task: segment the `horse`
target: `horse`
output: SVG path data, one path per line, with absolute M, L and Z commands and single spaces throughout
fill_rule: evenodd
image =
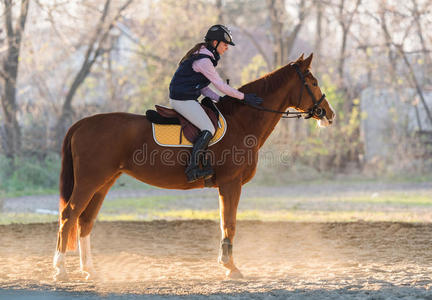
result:
M 119 176 L 124 173 L 150 185 L 168 189 L 195 189 L 204 187 L 204 179 L 188 183 L 185 174 L 186 162 L 179 159 L 166 163 L 166 148 L 155 143 L 152 136 L 152 124 L 142 115 L 123 113 L 108 113 L 91 116 L 80 120 L 70 127 L 63 141 L 60 180 L 59 225 L 56 248 L 53 261 L 55 271 L 54 280 L 68 280 L 65 265 L 66 250 L 75 250 L 79 239 L 80 267 L 87 279 L 98 279 L 97 273 L 93 265 L 90 249 L 90 234 L 97 215 L 109 190 Z M 239 90 L 245 93 L 254 93 L 265 99 L 260 107 L 252 107 L 234 99 L 223 99 L 215 105 L 225 117 L 229 128 L 222 140 L 208 148 L 214 156 L 213 167 L 216 174 L 211 186 L 218 189 L 219 197 L 221 240 L 218 262 L 227 269 L 226 276 L 233 278 L 241 278 L 242 274 L 235 264 L 232 252 L 234 235 L 236 230 L 236 215 L 242 187 L 254 177 L 258 160 L 258 152 L 288 108 L 295 108 L 298 112 L 316 120 L 321 127 L 328 127 L 335 119 L 335 113 L 319 87 L 316 79 L 310 71 L 313 54 L 305 59 L 303 53 L 297 60 L 242 86 Z M 183 149 L 169 148 L 172 157 L 176 157 Z M 236 151 L 237 160 L 231 155 Z

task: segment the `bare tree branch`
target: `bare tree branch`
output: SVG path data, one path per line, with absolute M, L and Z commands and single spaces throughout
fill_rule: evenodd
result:
M 269 58 L 268 57 L 264 50 L 256 39 L 254 35 L 245 29 L 244 27 L 240 26 L 237 23 L 236 27 L 246 36 L 247 36 L 261 55 L 266 63 L 267 69 L 269 71 L 273 70 L 272 69 L 272 65 Z
M 388 43 L 394 46 L 403 59 L 403 60 L 409 71 L 410 77 L 415 86 L 417 92 L 425 110 L 428 120 L 432 125 L 432 115 L 430 111 L 426 101 L 421 87 L 419 83 L 414 70 L 403 48 L 403 44 L 395 44 L 388 28 L 385 15 L 386 11 L 385 7 L 381 6 L 381 10 L 380 14 L 381 18 L 381 26 L 385 36 Z
M 289 56 L 293 48 L 295 40 L 297 37 L 304 23 L 304 21 L 306 17 L 305 1 L 301 1 L 299 6 L 298 13 L 298 17 L 299 21 L 295 24 L 294 28 L 286 39 L 285 44 L 286 52 L 287 56 Z
M 347 42 L 348 37 L 353 20 L 354 17 L 357 13 L 362 0 L 356 0 L 354 9 L 350 12 L 346 13 L 345 10 L 345 0 L 340 0 L 339 9 L 338 21 L 341 27 L 342 31 L 342 40 L 341 44 L 339 60 L 338 65 L 338 73 L 341 80 L 344 76 L 344 67 L 347 56 L 346 52 Z M 346 14 L 348 14 L 348 18 L 346 21 L 345 18 Z
M 92 66 L 98 57 L 102 54 L 103 50 L 103 44 L 107 38 L 115 22 L 120 18 L 123 11 L 131 4 L 133 0 L 128 0 L 118 11 L 116 15 L 106 27 L 105 20 L 108 13 L 111 0 L 107 0 L 104 6 L 104 9 L 94 34 L 91 39 L 85 55 L 84 60 L 82 64 L 80 69 L 75 77 L 69 90 L 66 96 L 65 101 L 63 105 L 63 111 L 65 112 L 71 109 L 71 104 L 74 96 L 78 88 L 82 83 L 90 72 Z
M 123 12 L 134 0 L 127 0 L 118 10 L 115 16 L 108 22 L 106 20 L 109 12 L 111 0 L 106 0 L 103 11 L 101 15 L 94 33 L 91 38 L 85 54 L 83 62 L 72 83 L 66 95 L 62 108 L 62 112 L 58 120 L 56 128 L 56 133 L 57 149 L 60 149 L 60 143 L 65 133 L 71 119 L 73 113 L 72 104 L 73 99 L 79 87 L 90 73 L 93 65 L 99 56 L 100 56 L 106 51 L 103 46 L 115 24 L 122 15 Z

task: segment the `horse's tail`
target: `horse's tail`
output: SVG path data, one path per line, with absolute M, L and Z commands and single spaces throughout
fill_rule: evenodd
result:
M 66 206 L 71 196 L 74 186 L 74 176 L 73 161 L 71 147 L 71 141 L 73 134 L 76 130 L 77 124 L 74 124 L 68 131 L 64 139 L 62 147 L 62 164 L 61 168 L 59 190 L 60 188 L 59 215 L 59 225 L 62 226 L 62 213 Z M 77 242 L 77 222 L 72 227 L 69 234 L 68 239 L 67 246 L 67 250 L 75 250 Z

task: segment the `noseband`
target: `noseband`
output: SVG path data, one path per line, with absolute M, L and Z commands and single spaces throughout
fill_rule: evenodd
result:
M 282 118 L 300 118 L 303 116 L 304 119 L 308 119 L 314 116 L 322 120 L 326 115 L 325 109 L 319 107 L 319 106 L 325 98 L 325 94 L 322 94 L 321 99 L 317 100 L 314 95 L 310 88 L 306 82 L 305 77 L 309 72 L 308 70 L 304 75 L 297 64 L 292 64 L 294 67 L 299 77 L 302 82 L 302 85 L 298 102 L 296 108 L 294 109 L 299 110 L 300 105 L 303 94 L 304 87 L 305 87 L 311 98 L 313 102 L 313 106 L 305 112 L 301 112 L 279 111 L 274 110 L 265 108 L 257 105 L 247 104 L 259 110 L 269 112 L 275 113 L 282 114 Z

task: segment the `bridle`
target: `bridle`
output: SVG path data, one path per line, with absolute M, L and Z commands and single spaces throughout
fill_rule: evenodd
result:
M 291 65 L 295 68 L 295 70 L 299 77 L 302 82 L 302 85 L 298 102 L 295 108 L 298 110 L 300 105 L 303 93 L 305 87 L 310 96 L 313 102 L 313 106 L 304 112 L 279 111 L 265 108 L 257 105 L 247 104 L 259 110 L 269 112 L 275 113 L 282 114 L 282 118 L 300 118 L 303 116 L 304 119 L 308 119 L 315 116 L 319 119 L 323 119 L 326 115 L 325 109 L 319 107 L 319 106 L 325 98 L 325 94 L 322 94 L 321 98 L 318 101 L 315 97 L 309 86 L 306 82 L 305 77 L 309 72 L 308 70 L 304 75 L 301 71 L 299 66 L 295 63 Z
M 319 106 L 325 98 L 325 94 L 323 93 L 320 99 L 317 101 L 309 86 L 306 82 L 305 77 L 309 72 L 308 70 L 304 75 L 301 71 L 298 65 L 297 64 L 293 64 L 294 67 L 303 84 L 301 90 L 297 106 L 294 108 L 298 109 L 300 105 L 303 93 L 303 88 L 305 87 L 311 98 L 313 102 L 313 106 L 306 112 L 307 116 L 303 118 L 308 119 L 314 116 L 320 119 L 324 118 L 326 114 L 326 113 L 325 109 L 319 107 Z

